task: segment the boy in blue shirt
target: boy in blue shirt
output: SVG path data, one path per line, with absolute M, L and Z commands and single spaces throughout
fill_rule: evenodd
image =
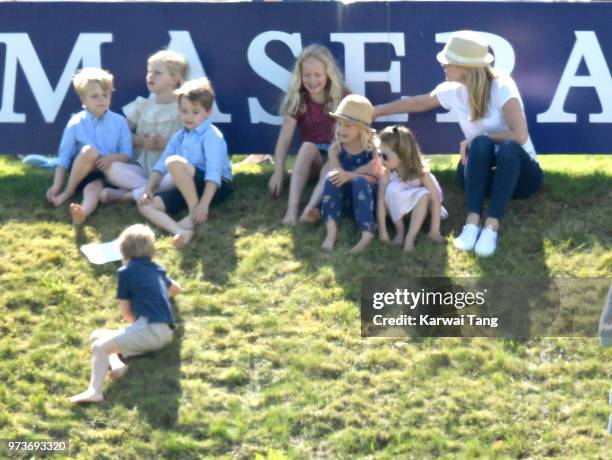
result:
M 47 191 L 46 195 L 49 202 L 58 207 L 72 197 L 76 191 L 83 189 L 83 200 L 81 204 L 73 203 L 69 206 L 74 223 L 80 224 L 97 208 L 100 192 L 103 188 L 105 176 L 113 169 L 113 162 L 130 162 L 132 155 L 132 144 L 130 131 L 125 118 L 109 110 L 113 88 L 113 75 L 99 68 L 83 68 L 73 76 L 73 85 L 85 109 L 72 117 L 64 130 L 59 149 L 57 165 L 55 169 L 53 184 Z M 62 187 L 67 170 L 69 172 L 67 184 L 62 192 Z
M 135 224 L 123 231 L 118 240 L 124 264 L 118 271 L 117 299 L 123 317 L 131 326 L 116 330 L 95 330 L 90 337 L 92 348 L 92 367 L 90 385 L 86 391 L 69 398 L 72 403 L 99 402 L 103 400 L 103 387 L 105 375 L 110 366 L 112 379 L 117 380 L 127 372 L 128 366 L 120 360 L 119 353 L 124 357 L 139 355 L 162 348 L 172 340 L 175 324 L 169 299 L 181 292 L 180 285 L 168 277 L 165 270 L 151 260 L 155 250 L 155 236 L 147 225 Z
M 207 220 L 210 206 L 221 202 L 232 193 L 232 174 L 226 143 L 220 130 L 212 124 L 210 118 L 215 95 L 210 81 L 204 77 L 184 83 L 175 93 L 178 98 L 180 117 L 184 127 L 172 136 L 162 156 L 155 165 L 149 178 L 144 192 L 138 201 L 139 211 L 151 222 L 174 235 L 173 244 L 178 247 L 189 243 L 194 233 L 194 226 Z M 167 180 L 166 175 L 170 175 L 176 189 L 153 194 L 161 182 Z M 189 215 L 177 222 L 169 215 L 188 208 Z

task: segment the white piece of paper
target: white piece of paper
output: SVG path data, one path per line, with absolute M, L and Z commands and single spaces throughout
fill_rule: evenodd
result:
M 81 250 L 92 264 L 103 264 L 120 260 L 122 259 L 121 253 L 118 245 L 116 241 L 110 241 L 112 242 L 100 243 L 92 243 L 81 246 Z

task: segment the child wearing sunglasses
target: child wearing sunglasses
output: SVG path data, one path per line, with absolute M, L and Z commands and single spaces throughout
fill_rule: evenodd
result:
M 408 128 L 400 126 L 386 127 L 380 134 L 380 143 L 379 156 L 386 170 L 380 180 L 377 199 L 377 217 L 379 228 L 379 237 L 382 242 L 402 245 L 405 252 L 413 251 L 417 235 L 429 210 L 431 223 L 428 238 L 435 242 L 445 242 L 440 232 L 440 220 L 447 217 L 447 211 L 441 206 L 442 198 L 442 191 L 436 179 L 427 167 L 413 134 Z M 387 209 L 395 226 L 396 233 L 394 239 L 390 240 L 386 225 Z M 410 213 L 410 222 L 407 234 L 405 230 L 404 217 Z

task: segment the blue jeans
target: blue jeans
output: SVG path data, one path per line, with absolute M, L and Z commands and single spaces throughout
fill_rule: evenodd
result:
M 481 135 L 475 138 L 469 146 L 466 165 L 459 162 L 457 169 L 457 178 L 466 192 L 466 212 L 482 215 L 484 198 L 490 197 L 488 217 L 499 219 L 503 217 L 505 209 L 510 199 L 523 199 L 527 198 L 537 191 L 542 183 L 543 173 L 538 163 L 517 143 L 513 141 L 503 141 L 495 153 L 495 145 L 488 136 Z

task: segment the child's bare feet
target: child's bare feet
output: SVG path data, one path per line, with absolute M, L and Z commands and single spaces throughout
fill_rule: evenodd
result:
M 68 194 L 64 191 L 55 196 L 52 200 L 52 204 L 56 207 L 58 207 L 65 203 L 70 197 L 71 195 Z
M 128 364 L 123 366 L 118 368 L 116 368 L 111 370 L 110 373 L 111 378 L 114 382 L 120 379 L 125 375 L 129 368 Z
M 401 246 L 403 242 L 403 235 L 399 234 L 394 235 L 396 236 L 390 242 L 394 245 Z
M 286 225 L 295 226 L 297 222 L 297 217 L 296 213 L 291 212 L 291 214 L 288 210 L 282 220 L 282 223 Z
M 98 403 L 103 401 L 104 399 L 103 395 L 97 393 L 92 389 L 87 389 L 87 390 L 79 394 L 69 397 L 69 401 L 74 404 L 89 403 Z
M 403 251 L 406 252 L 412 252 L 415 248 L 415 238 L 412 238 L 407 236 L 405 242 L 404 241 Z
M 79 225 L 83 223 L 86 219 L 87 215 L 84 208 L 80 204 L 76 203 L 71 203 L 69 207 L 73 222 L 75 225 Z
M 330 235 L 328 234 L 324 240 L 322 244 L 321 248 L 327 251 L 332 251 L 334 247 L 336 238 L 335 239 L 335 235 Z
M 301 216 L 300 217 L 299 221 L 303 223 L 314 223 L 312 224 L 319 222 L 321 219 L 321 213 L 320 209 L 316 208 L 311 208 L 313 209 L 305 209 Z
M 367 247 L 374 238 L 374 234 L 373 233 L 364 231 L 362 234 L 360 241 L 352 248 L 351 248 L 350 252 L 351 254 L 355 254 L 360 252 Z
M 193 238 L 194 232 L 193 230 L 185 230 L 181 232 L 176 234 L 173 238 L 172 242 L 174 246 L 178 248 L 187 245 L 191 240 Z
M 114 202 L 121 201 L 125 200 L 126 196 L 126 192 L 123 190 L 107 187 L 105 187 L 100 191 L 99 196 L 99 201 L 105 204 L 109 204 Z M 128 192 L 128 198 L 131 196 Z

